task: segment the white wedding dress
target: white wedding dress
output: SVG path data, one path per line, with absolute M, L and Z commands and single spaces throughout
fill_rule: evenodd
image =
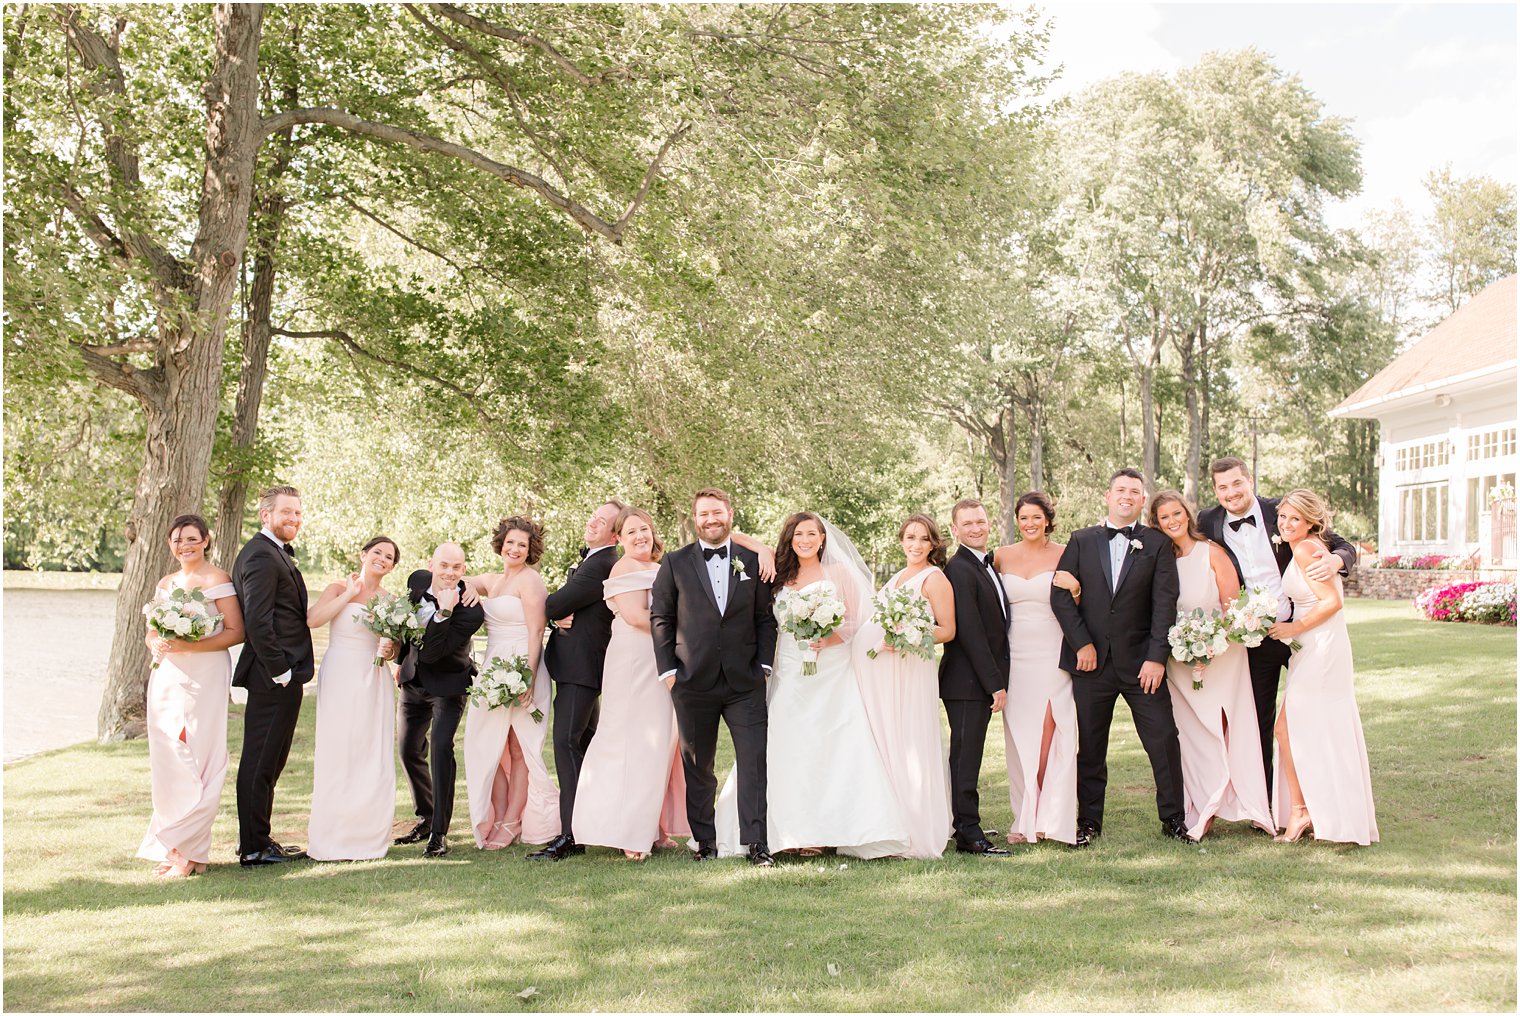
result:
M 849 640 L 871 610 L 870 600 L 860 595 L 861 584 L 844 571 L 846 566 L 825 561 L 825 572 L 838 578 L 834 585 L 847 608 L 840 632 L 847 642 L 819 651 L 816 674 L 803 676 L 803 646 L 783 630 L 779 631 L 773 671 L 768 684 L 767 797 L 768 848 L 772 851 L 836 846 L 838 854 L 869 859 L 906 853 L 909 846 L 909 829 L 871 732 L 852 663 Z M 736 774 L 731 768 L 715 806 L 718 856 L 743 856 L 748 848 L 739 842 Z

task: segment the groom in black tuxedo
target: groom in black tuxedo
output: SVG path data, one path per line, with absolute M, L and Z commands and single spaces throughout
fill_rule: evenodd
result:
M 244 617 L 245 641 L 233 672 L 232 685 L 247 689 L 248 699 L 244 714 L 244 735 L 236 782 L 240 864 L 245 867 L 263 866 L 306 857 L 299 847 L 283 847 L 270 838 L 274 787 L 286 764 L 303 698 L 303 687 L 313 677 L 314 653 L 306 616 L 308 593 L 291 545 L 303 524 L 300 491 L 287 485 L 265 489 L 257 501 L 262 529 L 241 549 L 233 568 L 232 579 Z
M 1260 587 L 1272 593 L 1279 601 L 1278 621 L 1291 620 L 1291 604 L 1282 589 L 1281 577 L 1293 557 L 1291 547 L 1277 536 L 1277 507 L 1280 499 L 1257 497 L 1253 478 L 1245 462 L 1237 457 L 1221 457 L 1210 466 L 1212 484 L 1219 504 L 1199 513 L 1199 527 L 1210 540 L 1224 547 L 1235 568 L 1237 582 L 1245 589 Z M 1287 666 L 1291 652 L 1286 643 L 1268 638 L 1260 646 L 1246 650 L 1260 733 L 1267 788 L 1272 787 L 1273 733 L 1281 671 Z M 1341 575 L 1349 575 L 1357 560 L 1357 549 L 1339 536 L 1328 531 L 1323 534 L 1334 556 L 1318 560 L 1307 570 L 1307 578 L 1327 582 L 1338 567 Z
M 980 823 L 978 787 L 987 729 L 992 714 L 1002 711 L 1006 702 L 1010 663 L 1009 610 L 1004 589 L 991 567 L 991 556 L 987 551 L 990 526 L 986 510 L 978 500 L 964 499 L 952 508 L 951 529 L 960 546 L 944 570 L 954 592 L 955 638 L 945 644 L 939 671 L 939 689 L 950 725 L 949 761 L 954 838 L 957 852 L 1008 857 L 1008 850 L 992 845 Z
M 454 743 L 476 668 L 471 652 L 471 639 L 484 623 L 484 612 L 477 599 L 467 606 L 461 602 L 466 566 L 464 551 L 455 543 L 442 543 L 436 548 L 427 568 L 413 572 L 408 579 L 409 598 L 423 610 L 425 625 L 421 646 L 400 645 L 396 678 L 400 689 L 401 724 L 398 733 L 400 756 L 413 793 L 418 823 L 395 843 L 404 844 L 427 840 L 424 857 L 440 858 L 450 851 L 446 836 L 452 818 L 457 772 Z
M 546 613 L 551 622 L 560 622 L 549 638 L 544 661 L 555 688 L 552 713 L 555 768 L 560 787 L 561 834 L 543 848 L 526 855 L 530 860 L 559 860 L 585 851 L 574 839 L 572 821 L 578 778 L 587 748 L 596 730 L 604 663 L 614 615 L 605 602 L 603 587 L 617 559 L 614 525 L 624 505 L 613 499 L 601 504 L 586 523 L 580 563 L 572 567 L 563 586 L 546 599 Z
M 732 508 L 729 494 L 711 487 L 696 493 L 692 513 L 699 540 L 663 556 L 652 590 L 651 627 L 659 675 L 671 690 L 687 787 L 687 817 L 697 845 L 696 861 L 717 857 L 714 809 L 717 786 L 714 767 L 720 716 L 730 730 L 736 754 L 740 840 L 747 844 L 750 863 L 767 868 L 774 863 L 767 846 L 766 773 L 767 723 L 766 682 L 772 666 L 777 636 L 770 584 L 759 578 L 759 556 L 731 542 Z
M 1159 815 L 1165 835 L 1191 843 L 1185 824 L 1180 748 L 1165 676 L 1165 662 L 1170 652 L 1167 632 L 1176 621 L 1179 582 L 1173 542 L 1162 533 L 1137 523 L 1146 500 L 1144 477 L 1136 468 L 1122 468 L 1112 475 L 1105 497 L 1109 515 L 1103 524 L 1074 532 L 1058 564 L 1080 582 L 1080 606 L 1069 590 L 1052 587 L 1051 605 L 1064 633 L 1060 667 L 1071 674 L 1078 719 L 1078 825 L 1076 847 L 1085 847 L 1101 833 L 1107 777 L 1106 756 L 1114 706 L 1120 695 L 1129 703 L 1138 734 L 1152 765 Z

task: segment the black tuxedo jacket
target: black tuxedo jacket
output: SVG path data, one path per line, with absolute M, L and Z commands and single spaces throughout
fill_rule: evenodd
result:
M 945 644 L 938 674 L 941 699 L 976 700 L 990 699 L 993 694 L 1008 687 L 1010 659 L 1010 648 L 1006 593 L 987 568 L 983 567 L 969 548 L 961 547 L 944 569 L 954 594 L 955 637 Z
M 693 543 L 664 555 L 652 589 L 651 628 L 659 674 L 675 670 L 677 683 L 699 691 L 714 688 L 721 675 L 736 692 L 766 687 L 763 669 L 773 665 L 778 625 L 773 614 L 771 584 L 760 580 L 758 556 L 731 542 L 729 560 L 742 562 L 746 579 L 730 573 L 726 611 L 719 612 L 699 543 Z
M 314 655 L 311 634 L 306 622 L 308 595 L 305 582 L 293 558 L 261 532 L 248 541 L 239 553 L 231 575 L 244 618 L 245 640 L 234 670 L 232 685 L 263 693 L 280 688 L 272 679 L 290 670 L 292 676 L 287 688 L 306 684 L 314 673 Z
M 440 620 L 435 616 L 426 627 L 420 648 L 407 643 L 401 646 L 397 658 L 399 684 L 417 683 L 428 694 L 439 697 L 451 697 L 465 695 L 477 670 L 471 654 L 471 639 L 484 623 L 484 609 L 477 603 L 473 607 L 457 603 L 448 620 Z M 408 577 L 408 595 L 414 604 L 420 604 L 431 587 L 432 577 L 429 570 L 417 570 Z M 466 585 L 461 581 L 459 587 L 462 593 Z
M 573 613 L 573 625 L 567 630 L 556 630 L 549 637 L 545 660 L 550 677 L 557 683 L 577 685 L 600 690 L 604 663 L 614 615 L 604 600 L 603 586 L 618 558 L 616 545 L 595 551 L 573 569 L 560 589 L 548 596 L 546 607 L 549 620 L 559 620 Z
M 1199 513 L 1199 526 L 1207 537 L 1224 548 L 1235 569 L 1238 584 L 1243 587 L 1245 583 L 1240 564 L 1234 552 L 1225 541 L 1226 511 L 1222 505 L 1216 505 Z M 1342 575 L 1349 575 L 1357 561 L 1357 549 L 1332 531 L 1326 531 L 1323 535 L 1332 552 L 1342 560 Z M 1267 540 L 1277 533 L 1277 509 L 1281 498 L 1258 498 Z M 1291 547 L 1286 540 L 1271 546 L 1279 573 L 1285 572 L 1293 557 Z
M 1167 634 L 1176 620 L 1179 583 L 1173 542 L 1160 531 L 1136 524 L 1141 549 L 1126 549 L 1116 589 L 1111 581 L 1110 530 L 1105 524 L 1075 531 L 1060 560 L 1059 568 L 1075 575 L 1082 587 L 1082 600 L 1078 606 L 1069 591 L 1052 586 L 1051 605 L 1064 633 L 1060 666 L 1079 680 L 1085 675 L 1076 669 L 1076 651 L 1089 643 L 1095 646 L 1100 670 L 1110 658 L 1120 676 L 1134 678 L 1144 662 L 1165 662 L 1170 652 Z

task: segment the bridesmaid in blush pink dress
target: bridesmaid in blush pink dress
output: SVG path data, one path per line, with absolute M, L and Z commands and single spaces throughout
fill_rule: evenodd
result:
M 1267 832 L 1273 831 L 1246 647 L 1232 644 L 1201 671 L 1202 688 L 1194 689 L 1194 667 L 1171 658 L 1165 664 L 1179 740 L 1184 788 L 1185 818 L 1190 836 L 1201 840 L 1216 819 L 1249 822 Z M 1150 505 L 1150 524 L 1174 540 L 1179 581 L 1178 616 L 1200 608 L 1206 613 L 1222 610 L 1236 598 L 1235 570 L 1224 548 L 1203 538 L 1192 506 L 1175 490 L 1156 493 Z
M 1338 573 L 1325 582 L 1310 581 L 1303 572 L 1312 562 L 1330 552 L 1322 537 L 1329 524 L 1329 509 L 1321 497 L 1309 490 L 1295 490 L 1282 498 L 1278 507 L 1278 532 L 1293 547 L 1293 559 L 1283 577 L 1283 587 L 1293 604 L 1293 619 L 1273 626 L 1270 635 L 1283 640 L 1298 640 L 1302 645 L 1290 658 L 1283 701 L 1275 725 L 1278 757 L 1272 807 L 1276 824 L 1286 829 L 1280 840 L 1293 843 L 1309 830 L 1320 840 L 1369 845 L 1379 840 L 1365 740 L 1355 696 L 1352 651 L 1343 608 L 1343 594 Z
M 1009 843 L 1031 843 L 1047 838 L 1074 845 L 1076 833 L 1076 778 L 1077 718 L 1070 675 L 1058 666 L 1063 633 L 1049 605 L 1052 582 L 1060 582 L 1081 595 L 1074 577 L 1056 571 L 1064 546 L 1048 540 L 1055 525 L 1055 504 L 1039 491 L 1023 494 L 1014 506 L 1021 542 L 997 549 L 994 560 L 1012 608 L 1010 626 L 1010 672 L 1008 700 L 1002 714 L 1013 826 L 1006 838 Z
M 881 627 L 872 620 L 863 624 L 850 644 L 862 699 L 872 735 L 908 824 L 909 848 L 902 856 L 917 859 L 940 859 L 952 831 L 948 758 L 941 731 L 936 660 L 892 651 L 884 645 Z M 939 645 L 954 637 L 954 604 L 952 587 L 940 568 L 946 563 L 945 541 L 934 521 L 926 515 L 914 514 L 900 526 L 899 538 L 908 564 L 877 593 L 883 598 L 888 591 L 906 587 L 929 601 L 935 618 L 934 641 Z M 878 650 L 874 660 L 868 655 L 871 649 Z
M 579 779 L 572 822 L 579 843 L 621 849 L 630 860 L 644 861 L 653 847 L 676 847 L 675 836 L 690 836 L 686 815 L 684 770 L 680 760 L 676 720 L 669 689 L 659 679 L 650 630 L 649 608 L 650 594 L 663 550 L 647 511 L 630 506 L 620 512 L 613 526 L 624 553 L 603 585 L 607 604 L 615 615 L 603 673 L 601 716 L 596 733 L 587 750 Z
M 396 714 L 395 683 L 388 666 L 374 664 L 382 642 L 359 620 L 365 603 L 382 592 L 381 581 L 394 569 L 400 550 L 389 537 L 378 536 L 363 545 L 359 572 L 329 585 L 308 611 L 307 624 L 313 629 L 329 624 L 329 642 L 317 674 L 313 788 L 308 829 L 309 857 L 321 861 L 378 859 L 387 855 L 395 812 L 396 776 L 393 746 Z M 395 647 L 386 646 L 385 658 L 395 657 Z
M 242 616 L 230 577 L 204 558 L 210 546 L 209 527 L 199 515 L 181 515 L 171 523 L 168 542 L 181 570 L 160 581 L 154 600 L 167 599 L 172 589 L 200 590 L 224 617 L 207 637 L 197 642 L 161 638 L 148 629 L 146 643 L 159 665 L 150 674 L 147 691 L 146 720 L 153 812 L 137 856 L 156 863 L 155 874 L 162 878 L 180 878 L 207 870 L 214 823 L 229 759 L 226 736 L 231 674 L 230 646 L 243 642 Z
M 463 748 L 471 823 L 478 848 L 498 850 L 518 841 L 542 845 L 560 833 L 558 793 L 543 758 L 544 740 L 550 728 L 551 682 L 542 661 L 547 591 L 535 567 L 543 552 L 543 531 L 530 518 L 515 516 L 501 520 L 493 535 L 493 547 L 503 560 L 503 572 L 471 582 L 481 595 L 487 637 L 485 660 L 523 655 L 535 676 L 531 705 L 492 709 L 472 700 L 468 706 Z M 536 708 L 542 716 L 536 720 L 531 715 Z

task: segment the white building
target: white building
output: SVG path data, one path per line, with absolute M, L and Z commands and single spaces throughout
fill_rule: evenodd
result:
M 1517 467 L 1516 276 L 1512 275 L 1488 286 L 1428 333 L 1329 413 L 1334 418 L 1376 419 L 1380 425 L 1379 555 L 1445 554 L 1465 558 L 1476 553 L 1474 565 L 1515 566 L 1514 495 Z M 1510 500 L 1490 506 L 1490 491 L 1508 484 Z

